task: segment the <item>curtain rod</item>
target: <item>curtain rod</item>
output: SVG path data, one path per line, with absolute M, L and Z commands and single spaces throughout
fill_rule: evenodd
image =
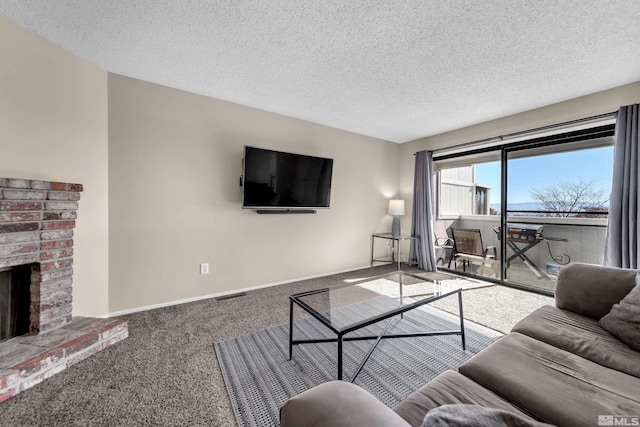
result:
M 507 138 L 511 138 L 531 133 L 543 131 L 565 126 L 575 124 L 606 118 L 612 116 L 616 116 L 617 111 L 607 113 L 574 120 L 559 123 L 517 132 L 482 139 L 463 143 L 448 147 L 437 149 L 432 151 L 434 154 L 439 152 L 452 150 L 482 143 L 489 142 L 494 140 L 498 141 L 498 140 L 502 141 Z

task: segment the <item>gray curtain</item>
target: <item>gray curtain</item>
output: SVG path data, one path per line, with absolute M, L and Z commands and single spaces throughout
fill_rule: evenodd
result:
M 415 164 L 414 193 L 413 201 L 411 234 L 420 238 L 413 240 L 410 249 L 410 260 L 417 263 L 419 268 L 428 271 L 436 271 L 436 260 L 434 242 L 434 198 L 433 191 L 435 179 L 431 152 L 421 151 L 416 154 Z
M 638 193 L 640 182 L 638 171 L 640 157 L 638 132 L 639 126 L 639 113 L 640 103 L 619 108 L 617 115 L 614 142 L 614 157 L 612 189 L 610 198 L 608 224 L 605 249 L 604 265 L 617 267 L 637 269 L 640 265 L 640 254 L 638 250 L 639 233 L 637 221 L 639 208 Z

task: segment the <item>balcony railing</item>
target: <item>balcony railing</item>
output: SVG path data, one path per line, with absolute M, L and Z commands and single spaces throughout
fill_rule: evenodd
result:
M 517 285 L 554 292 L 557 271 L 562 267 L 561 263 L 567 258 L 562 256 L 567 254 L 571 261 L 598 264 L 603 261 L 607 222 L 606 213 L 599 211 L 597 216 L 581 217 L 560 217 L 521 215 L 508 216 L 508 222 L 513 223 L 544 225 L 543 238 L 555 238 L 540 242 L 526 251 L 526 257 L 542 273 L 542 277 L 529 267 L 518 257 L 512 260 L 507 271 L 506 281 Z M 501 243 L 495 230 L 500 224 L 500 217 L 493 215 L 462 215 L 455 218 L 440 219 L 436 221 L 436 237 L 448 236 L 447 229 L 451 227 L 477 229 L 481 232 L 484 247 L 491 246 L 501 247 Z M 480 271 L 476 269 L 477 277 L 494 277 L 489 270 Z M 507 258 L 515 254 L 513 248 L 507 248 Z M 518 248 L 526 247 L 526 243 L 515 243 Z M 567 241 L 559 241 L 554 239 L 562 239 Z
M 607 218 L 608 214 L 608 210 L 598 210 L 570 211 L 554 211 L 532 210 L 507 210 L 508 215 L 541 217 L 551 217 L 558 218 L 556 217 L 589 218 Z

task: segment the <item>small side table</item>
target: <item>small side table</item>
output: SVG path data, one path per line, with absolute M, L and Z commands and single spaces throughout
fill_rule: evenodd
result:
M 374 262 L 397 263 L 398 270 L 400 270 L 400 243 L 403 241 L 410 241 L 419 239 L 419 236 L 401 235 L 393 235 L 390 233 L 382 233 L 380 234 L 372 234 L 371 251 L 371 267 L 373 267 Z M 374 259 L 374 247 L 376 238 L 381 239 L 391 240 L 392 249 L 391 254 L 391 258 L 384 258 Z

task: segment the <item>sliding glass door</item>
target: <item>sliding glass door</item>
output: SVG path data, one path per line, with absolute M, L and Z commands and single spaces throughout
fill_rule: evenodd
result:
M 437 252 L 440 267 L 478 278 L 550 294 L 554 293 L 558 271 L 571 261 L 601 264 L 603 259 L 612 171 L 613 141 L 613 126 L 587 130 L 541 138 L 437 157 L 434 163 L 439 172 L 436 193 L 438 206 L 436 222 Z

